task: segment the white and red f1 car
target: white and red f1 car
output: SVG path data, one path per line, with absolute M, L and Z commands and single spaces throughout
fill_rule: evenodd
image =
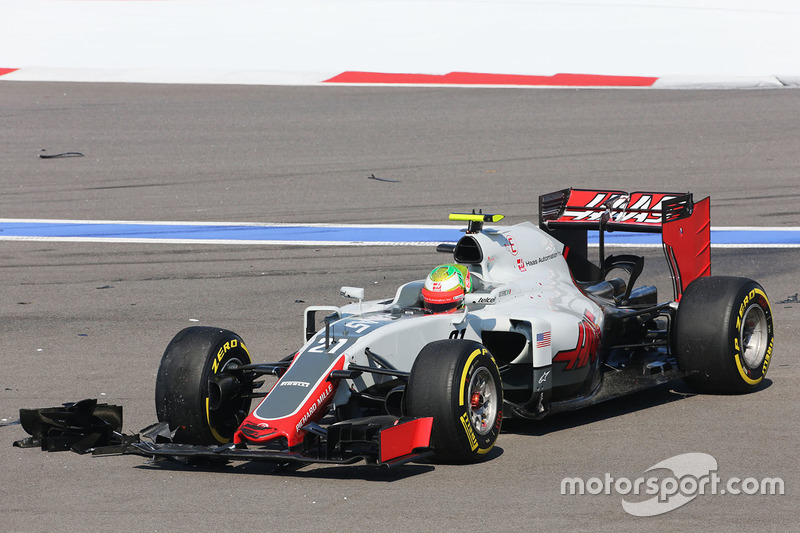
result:
M 235 333 L 217 328 L 191 327 L 179 332 L 164 352 L 156 380 L 157 416 L 172 438 L 134 444 L 140 453 L 154 457 L 337 463 L 365 462 L 391 466 L 432 456 L 442 462 L 470 462 L 485 458 L 499 436 L 503 417 L 538 419 L 556 412 L 571 410 L 679 378 L 704 391 L 738 393 L 756 390 L 767 372 L 773 348 L 772 312 L 764 289 L 748 278 L 710 276 L 710 200 L 694 202 L 691 194 L 566 189 L 539 197 L 540 224 L 497 225 L 502 215 L 460 214 L 449 217 L 469 224 L 459 242 L 437 247 L 471 271 L 473 289 L 461 310 L 450 314 L 432 314 L 423 309 L 420 280 L 401 285 L 392 299 L 364 301 L 364 289 L 342 287 L 341 295 L 356 301 L 340 307 L 314 306 L 305 310 L 305 344 L 292 358 L 270 364 L 253 363 L 243 340 Z M 611 231 L 660 233 L 673 281 L 673 298 L 660 302 L 655 286 L 637 285 L 645 258 L 633 255 L 605 255 L 604 234 Z M 599 257 L 595 263 L 589 259 L 588 231 L 599 232 Z M 257 392 L 265 374 L 278 377 L 268 393 Z M 251 412 L 251 398 L 264 397 Z

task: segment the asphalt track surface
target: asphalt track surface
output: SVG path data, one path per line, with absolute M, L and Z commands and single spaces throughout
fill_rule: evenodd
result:
M 800 92 L 787 90 L 719 91 L 449 89 L 437 88 L 304 88 L 6 83 L 0 85 L 0 114 L 3 126 L 0 205 L 3 218 L 331 223 L 444 224 L 448 212 L 476 208 L 505 214 L 511 222 L 537 219 L 537 195 L 568 186 L 683 191 L 712 196 L 712 224 L 728 226 L 799 226 L 796 141 L 800 134 Z M 799 437 L 797 334 L 798 250 L 712 250 L 712 272 L 757 278 L 771 297 L 778 342 L 765 386 L 747 396 L 694 395 L 680 383 L 536 423 L 508 422 L 488 462 L 469 466 L 416 464 L 389 471 L 365 466 L 308 467 L 296 472 L 274 472 L 269 465 L 244 463 L 220 469 L 153 465 L 137 456 L 99 458 L 15 448 L 10 443 L 26 436 L 19 425 L 0 426 L 0 531 L 137 531 L 369 529 L 396 531 L 514 530 L 675 531 L 788 531 L 796 528 L 800 475 L 796 454 Z M 216 325 L 238 331 L 258 361 L 268 362 L 292 353 L 302 342 L 302 309 L 309 304 L 338 304 L 340 285 L 364 285 L 369 299 L 390 296 L 399 283 L 418 278 L 445 257 L 426 247 L 345 247 L 25 242 L 0 242 L 0 343 L 4 348 L 0 378 L 0 419 L 16 420 L 19 408 L 46 407 L 90 397 L 124 406 L 126 431 L 134 432 L 154 421 L 154 380 L 161 354 L 173 335 L 187 325 Z M 640 477 L 657 462 L 687 452 L 705 452 L 717 458 L 720 477 L 783 478 L 785 495 L 702 495 L 677 510 L 655 517 L 638 519 L 623 512 L 619 493 L 573 496 L 559 493 L 563 477 Z M 647 248 L 648 265 L 666 300 L 670 295 L 660 252 Z M 39 159 L 40 153 L 83 152 L 84 158 Z

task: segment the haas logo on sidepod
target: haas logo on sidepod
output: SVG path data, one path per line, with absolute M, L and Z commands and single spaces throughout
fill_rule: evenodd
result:
M 600 344 L 601 332 L 598 326 L 585 315 L 582 320 L 578 325 L 578 340 L 575 348 L 557 353 L 552 362 L 561 362 L 566 363 L 565 370 L 574 370 L 582 368 L 596 360 Z

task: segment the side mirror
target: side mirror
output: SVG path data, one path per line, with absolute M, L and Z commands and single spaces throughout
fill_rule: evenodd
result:
M 359 300 L 363 300 L 365 296 L 365 288 L 349 287 L 345 286 L 340 288 L 340 295 L 345 298 L 350 298 Z
M 358 314 L 360 315 L 362 312 L 362 301 L 365 296 L 365 288 L 349 287 L 345 286 L 340 288 L 340 293 L 341 297 L 357 299 L 358 301 Z

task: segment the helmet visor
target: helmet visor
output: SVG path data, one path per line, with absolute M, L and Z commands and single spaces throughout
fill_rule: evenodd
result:
M 464 296 L 464 291 L 459 287 L 449 291 L 433 291 L 423 288 L 422 293 L 425 308 L 435 313 L 445 312 L 457 309 L 463 304 Z
M 444 313 L 456 310 L 460 306 L 460 302 L 456 302 L 444 303 L 440 304 L 430 303 L 426 301 L 424 304 L 425 309 L 429 310 L 436 314 L 440 313 Z

